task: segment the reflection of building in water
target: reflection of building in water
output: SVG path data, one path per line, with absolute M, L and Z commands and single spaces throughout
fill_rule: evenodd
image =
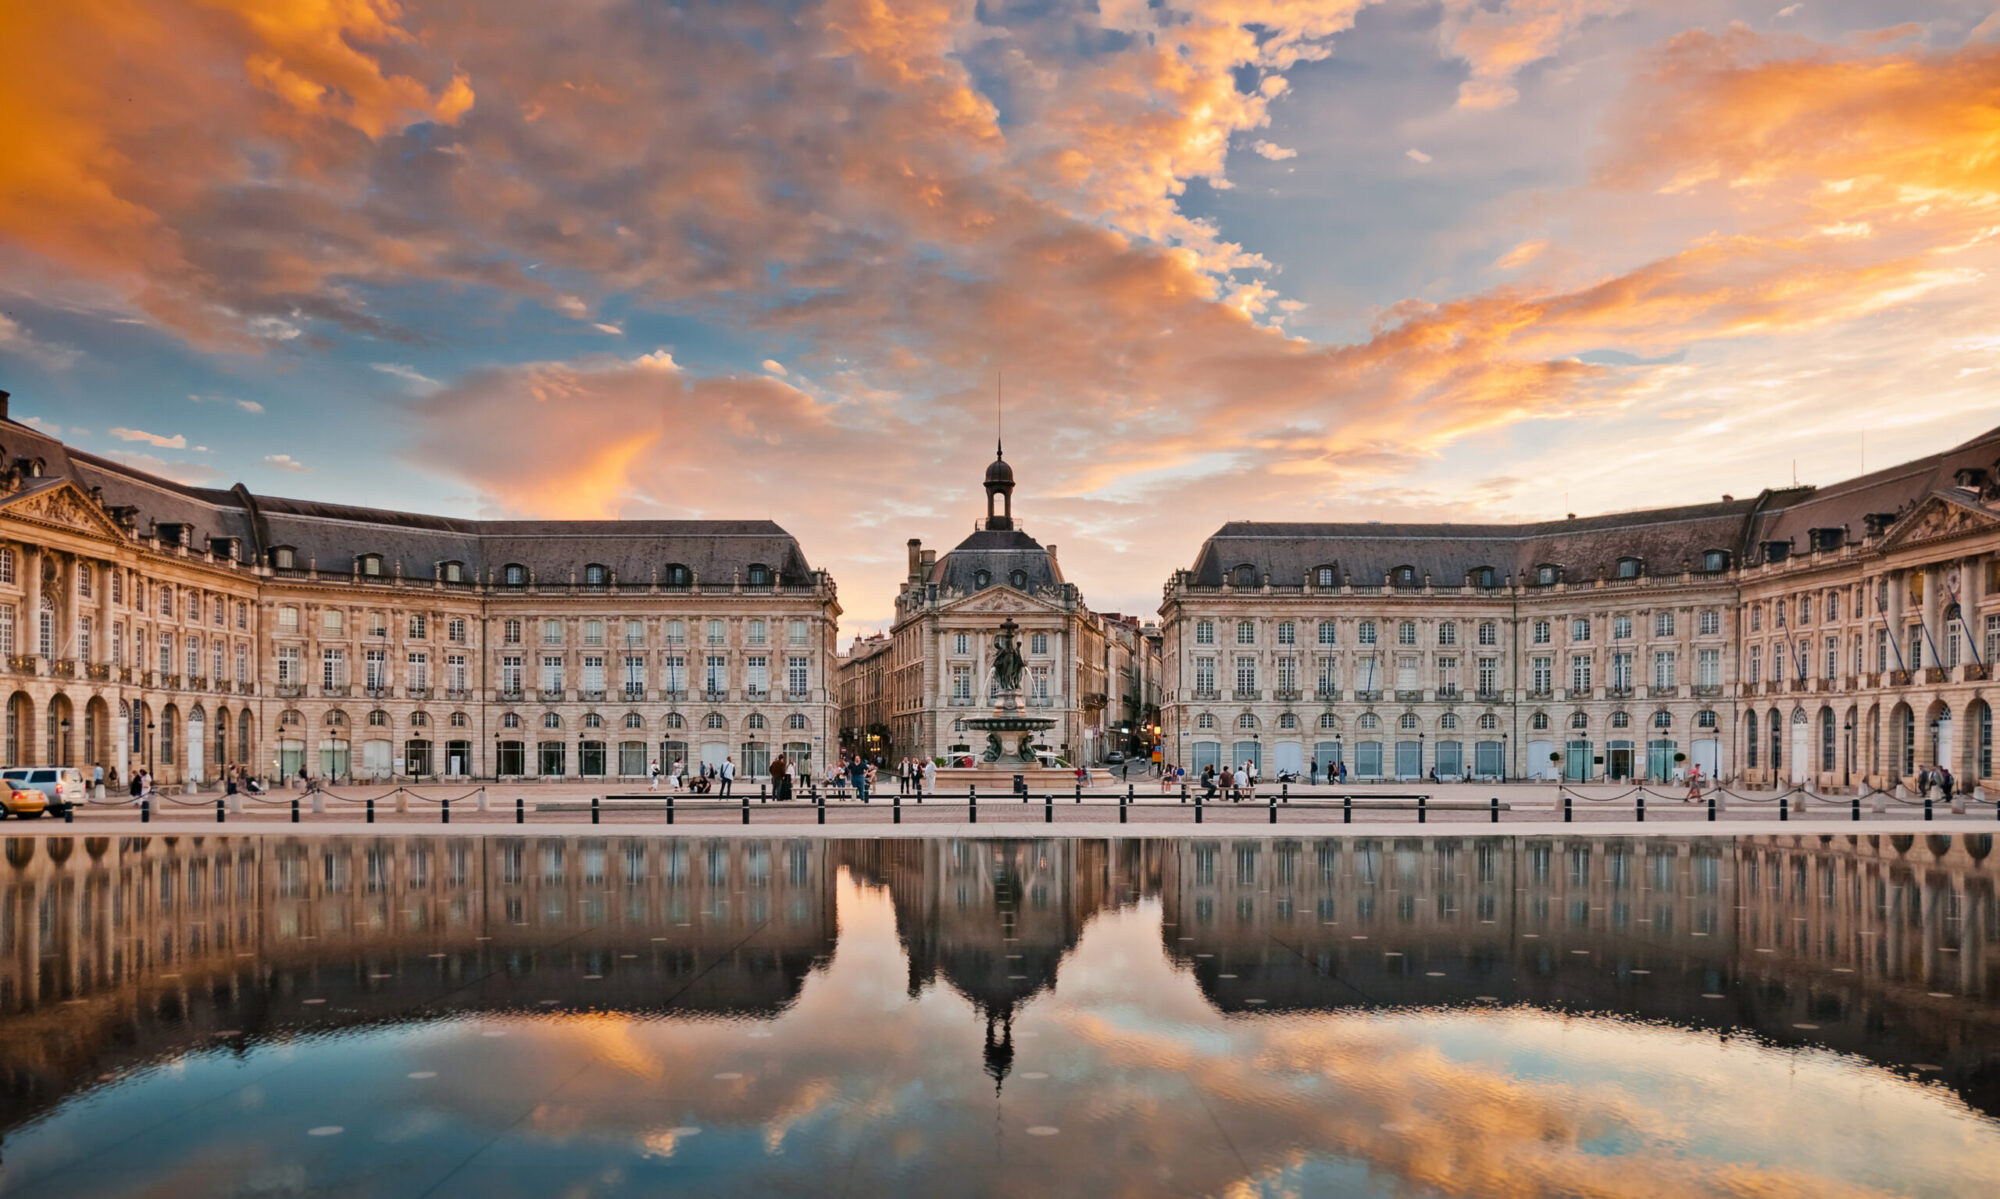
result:
M 543 1010 L 568 1007 L 770 1014 L 791 1003 L 808 973 L 833 952 L 836 924 L 826 843 L 811 840 L 530 837 L 198 837 L 10 838 L 0 880 L 0 1055 L 6 1118 L 37 1107 L 83 1067 L 155 1058 L 224 1033 L 336 1027 L 372 1020 L 426 1018 L 467 1010 Z
M 1895 1064 L 1941 1066 L 1945 1077 L 1985 1110 L 2000 1111 L 2000 1081 L 1980 1049 L 2000 1042 L 2000 962 L 1991 837 L 1804 836 L 1727 838 L 1479 837 L 1174 842 L 1163 868 L 1163 942 L 1222 1010 L 1232 1011 L 1504 1001 L 1626 1013 L 1702 1026 L 1741 1025 L 1780 1040 L 1811 1040 Z

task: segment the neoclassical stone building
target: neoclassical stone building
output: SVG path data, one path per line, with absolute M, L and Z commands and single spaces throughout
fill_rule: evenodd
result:
M 881 669 L 887 677 L 885 705 L 893 755 L 944 756 L 961 746 L 974 753 L 981 747 L 961 722 L 991 709 L 990 669 L 993 640 L 1004 620 L 1012 619 L 1021 627 L 1024 702 L 1030 714 L 1052 717 L 1057 722 L 1037 744 L 1071 761 L 1101 761 L 1109 728 L 1122 713 L 1122 697 L 1110 696 L 1106 626 L 1088 607 L 1079 587 L 1063 578 L 1054 545 L 1044 546 L 1015 524 L 1011 506 L 1015 483 L 1012 466 L 998 453 L 983 477 L 988 511 L 973 533 L 941 557 L 912 538 L 908 543 L 908 575 L 897 597 L 886 663 L 872 653 L 856 659 L 856 669 Z
M 115 767 L 122 779 L 144 764 L 164 783 L 214 780 L 222 763 L 246 763 L 254 772 L 343 778 L 642 777 L 652 758 L 718 762 L 731 755 L 746 774 L 762 774 L 777 751 L 817 760 L 838 727 L 833 672 L 839 605 L 832 577 L 810 566 L 793 537 L 769 521 L 470 521 L 185 486 L 79 451 L 7 418 L 0 396 L 0 655 L 6 671 L 6 762 Z
M 1473 774 L 1477 778 L 1664 779 L 1691 765 L 1744 781 L 1889 786 L 1941 761 L 1963 779 L 1993 779 L 1990 663 L 2000 650 L 2000 429 L 1943 453 L 1827 488 L 1798 487 L 1692 506 L 1513 526 L 1229 523 L 1204 543 L 1192 567 L 1175 573 L 1163 596 L 1166 751 L 1192 766 L 1257 759 L 1267 773 L 1338 759 L 1361 779 Z

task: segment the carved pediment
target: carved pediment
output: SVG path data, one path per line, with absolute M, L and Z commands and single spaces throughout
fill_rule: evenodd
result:
M 1054 611 L 1054 605 L 1039 597 L 1031 596 L 1005 585 L 996 585 L 944 605 L 943 610 L 959 613 L 1013 613 Z
M 1938 493 L 1934 493 L 1887 530 L 1883 548 L 1894 548 L 1934 541 L 2000 528 L 2000 515 L 1983 505 Z
M 0 500 L 0 515 L 55 527 L 73 530 L 120 541 L 125 539 L 123 531 L 89 496 L 67 480 L 54 480 L 49 485 L 24 490 Z

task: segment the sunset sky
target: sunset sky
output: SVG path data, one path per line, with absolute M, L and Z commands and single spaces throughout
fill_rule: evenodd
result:
M 71 0 L 0 4 L 0 372 L 14 412 L 84 448 L 193 483 L 459 515 L 772 517 L 837 577 L 849 634 L 887 620 L 908 536 L 946 547 L 972 528 L 1002 368 L 1018 512 L 1098 609 L 1152 612 L 1162 583 L 1224 519 L 1518 519 L 1697 500 L 1791 481 L 1826 482 L 1956 443 L 2000 420 L 2000 0 L 1655 0 L 799 0 L 795 3 L 520 0 Z

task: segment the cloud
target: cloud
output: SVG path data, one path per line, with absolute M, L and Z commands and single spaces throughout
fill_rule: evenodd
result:
M 1786 19 L 1795 16 L 1806 6 L 1802 3 L 1793 3 L 1775 12 L 1775 19 Z
M 1260 139 L 1253 142 L 1252 148 L 1259 155 L 1269 160 L 1280 161 L 1297 157 L 1298 153 L 1296 149 L 1280 146 L 1265 140 Z
M 765 359 L 761 365 L 763 370 L 771 374 L 781 377 L 786 377 L 789 373 L 782 364 L 773 359 Z
M 1549 246 L 1549 241 L 1545 239 L 1532 239 L 1519 244 L 1495 261 L 1494 268 L 1504 270 L 1517 268 L 1534 260 L 1543 254 Z
M 1405 157 L 1413 161 L 1424 164 L 1432 162 L 1434 157 L 1417 148 L 1410 148 L 1405 151 Z
M 34 416 L 14 417 L 20 423 L 36 429 L 51 437 L 60 438 L 65 434 L 61 426 Z M 80 430 L 72 430 L 73 434 L 83 432 Z
M 187 397 L 196 404 L 219 404 L 232 405 L 244 413 L 254 415 L 262 415 L 267 411 L 261 402 L 220 395 L 191 394 Z
M 211 465 L 163 459 L 153 455 L 112 450 L 106 453 L 106 457 L 141 471 L 188 485 L 200 486 L 211 485 L 222 480 L 221 472 Z
M 1477 0 L 1445 0 L 1445 17 L 1440 30 L 1448 55 L 1467 62 L 1470 76 L 1459 86 L 1458 107 L 1470 110 L 1492 110 L 1513 104 L 1520 96 L 1514 82 L 1524 67 L 1553 55 L 1588 19 L 1620 13 L 1626 9 L 1630 0 L 1509 0 L 1490 6 Z
M 49 371 L 67 370 L 81 357 L 81 352 L 70 346 L 45 341 L 8 316 L 0 313 L 0 354 L 13 354 Z
M 263 465 L 279 470 L 294 473 L 308 473 L 311 469 L 287 454 L 275 454 L 262 457 Z
M 424 375 L 411 366 L 397 363 L 374 363 L 370 366 L 376 371 L 401 379 L 411 385 L 411 389 L 420 393 L 434 390 L 443 385 L 439 381 Z
M 107 430 L 110 435 L 129 442 L 142 442 L 161 448 L 178 449 L 187 447 L 187 441 L 184 435 L 178 434 L 169 437 L 134 429 L 119 427 L 113 427 Z

